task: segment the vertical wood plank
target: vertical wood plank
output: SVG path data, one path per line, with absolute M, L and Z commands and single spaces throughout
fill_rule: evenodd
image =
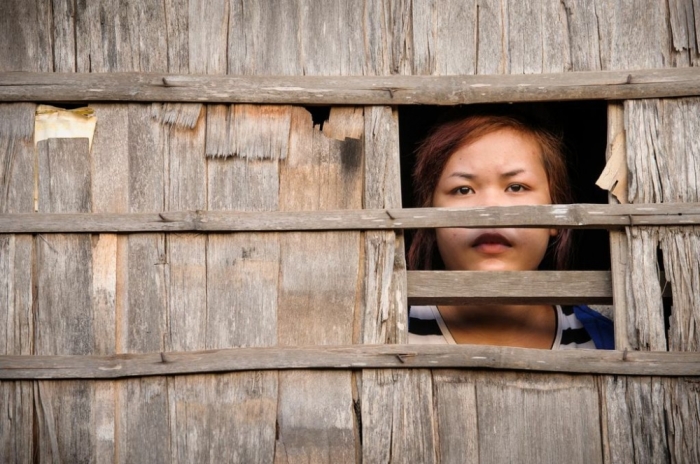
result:
M 437 424 L 439 435 L 439 443 L 440 461 L 446 462 L 479 463 L 479 435 L 477 417 L 477 388 L 473 377 L 467 373 L 454 371 L 433 371 Z
M 280 237 L 280 267 L 278 325 L 278 345 L 336 344 L 352 343 L 359 282 L 360 236 L 358 232 L 288 233 Z M 292 462 L 303 460 L 314 462 L 346 462 L 355 458 L 356 437 L 353 411 L 352 378 L 350 372 L 300 372 L 280 372 L 278 421 L 279 429 L 275 452 L 275 462 Z M 280 172 L 280 210 L 305 210 L 362 208 L 363 151 L 361 142 L 349 138 L 342 142 L 326 138 L 317 127 L 312 127 L 310 115 L 303 108 L 294 108 L 289 152 Z
M 124 298 L 118 305 L 117 323 L 118 345 L 126 352 L 131 353 L 164 351 L 168 340 L 166 271 L 167 259 L 166 239 L 163 234 L 130 234 L 123 250 L 118 247 L 117 260 L 117 298 Z M 116 442 L 118 461 L 123 462 L 165 462 L 169 459 L 170 441 L 170 428 L 168 422 L 168 378 L 139 378 L 119 382 L 116 391 Z M 150 105 L 129 104 L 127 110 L 128 184 L 128 208 L 130 212 L 158 212 L 164 210 L 166 165 L 164 158 L 164 143 L 160 123 L 152 118 Z
M 0 355 L 30 355 L 34 352 L 33 285 L 32 280 L 33 238 L 28 235 L 0 234 Z M 33 212 L 34 168 L 34 153 L 32 141 L 35 104 L 2 104 L 0 108 L 0 213 L 19 212 Z M 17 462 L 28 463 L 32 461 L 32 454 L 35 444 L 33 432 L 34 423 L 33 404 L 34 399 L 32 382 L 0 382 L 0 403 L 2 410 L 0 417 L 0 462 Z
M 166 30 L 165 8 L 162 2 L 151 1 L 147 2 L 114 2 L 107 0 L 88 1 L 76 9 L 75 28 L 76 62 L 78 72 L 125 72 L 132 71 L 155 72 L 168 72 L 166 34 L 160 32 Z
M 476 74 L 477 42 L 477 22 L 478 2 L 474 0 L 465 2 L 445 1 L 439 1 L 436 10 L 437 15 L 436 30 L 436 47 L 435 70 L 437 75 L 471 75 Z
M 49 72 L 53 71 L 53 61 L 51 52 L 52 42 L 50 29 L 45 26 L 51 24 L 51 8 L 49 2 L 28 2 L 21 0 L 5 0 L 0 5 L 0 41 L 3 45 L 0 49 L 0 71 L 30 71 Z
M 96 340 L 93 330 L 95 315 L 93 304 L 92 245 L 90 236 L 83 234 L 51 234 L 35 238 L 37 285 L 35 350 L 38 355 L 86 355 L 95 352 Z M 88 381 L 72 381 L 64 382 L 38 381 L 35 388 L 36 412 L 38 419 L 38 451 L 40 460 L 56 460 L 76 462 L 96 459 L 95 423 L 91 420 L 95 401 L 93 388 Z M 91 212 L 91 162 L 87 139 L 49 139 L 38 144 L 38 160 L 39 212 Z
M 406 267 L 404 253 L 403 235 L 399 232 L 367 231 L 364 234 L 364 267 L 361 342 L 373 344 L 384 343 L 406 343 L 407 337 Z M 368 209 L 401 208 L 401 185 L 397 114 L 388 107 L 366 107 L 365 112 L 365 125 L 364 130 L 365 150 L 363 207 Z
M 626 233 L 621 231 L 609 231 L 610 247 L 611 273 L 612 274 L 613 290 L 615 341 L 615 349 L 622 350 L 631 348 L 628 337 L 628 311 L 626 295 L 626 285 L 628 265 L 628 247 Z M 613 150 L 625 150 L 624 139 L 624 110 L 622 104 L 609 104 L 608 109 L 608 129 L 606 157 L 608 161 L 614 156 Z M 609 203 L 618 203 L 613 194 L 608 194 Z
M 53 0 L 51 4 L 52 19 L 51 30 L 53 41 L 52 47 L 53 55 L 53 72 L 76 72 L 76 55 L 75 30 L 76 2 L 68 0 Z
M 274 9 L 265 4 L 254 0 L 246 0 L 239 2 L 234 2 L 230 5 L 231 11 L 228 33 L 228 74 L 240 75 L 268 74 L 273 75 L 303 75 L 302 49 L 300 44 L 302 21 L 300 16 L 301 2 L 277 2 Z M 344 40 L 341 36 L 335 40 Z
M 661 68 L 671 62 L 671 39 L 666 7 L 652 0 L 637 1 L 627 0 L 612 2 L 605 0 L 595 0 L 595 8 L 597 14 L 602 70 L 611 70 Z M 643 10 L 646 14 L 638 14 Z
M 412 62 L 412 74 L 417 75 L 431 75 L 435 73 L 436 63 L 436 58 L 438 53 L 437 46 L 437 2 L 434 0 L 425 0 L 421 1 L 412 1 L 412 8 L 410 20 L 412 21 L 411 30 L 412 34 L 411 41 L 413 51 Z
M 479 0 L 477 14 L 478 36 L 477 49 L 477 74 L 499 74 L 505 72 L 506 68 L 507 50 L 505 44 L 507 31 L 505 26 L 504 19 L 503 2 L 500 0 Z
M 659 239 L 659 228 L 639 227 L 628 229 L 628 261 L 629 265 L 627 291 L 628 319 L 627 333 L 630 346 L 634 349 L 665 351 L 667 346 L 660 286 L 659 281 L 657 255 Z M 658 134 L 660 130 L 656 109 L 653 102 L 643 100 L 639 102 L 625 101 L 625 122 L 627 153 L 627 164 L 630 171 L 628 196 L 630 202 L 651 203 L 662 201 L 661 182 L 658 171 L 654 165 L 658 162 L 663 162 L 663 155 Z
M 562 4 L 566 12 L 566 23 L 568 31 L 568 41 L 570 45 L 571 71 L 592 71 L 601 69 L 600 39 L 598 21 L 598 2 L 592 2 L 585 0 L 564 0 Z
M 433 387 L 431 372 L 427 370 L 364 370 L 362 376 L 361 404 L 362 412 L 363 462 L 373 463 L 378 462 L 416 462 L 429 463 L 438 461 L 437 450 L 437 433 L 434 420 Z
M 600 431 L 600 407 L 595 379 L 591 376 L 544 376 L 507 372 L 500 372 L 498 376 L 487 373 L 474 373 L 477 384 L 479 443 L 480 463 L 521 462 L 574 462 L 587 463 L 602 462 L 602 447 Z
M 648 377 L 635 377 L 607 376 L 602 378 L 601 389 L 601 400 L 604 404 L 603 410 L 607 433 L 604 439 L 609 443 L 609 455 L 606 462 L 669 462 L 669 455 L 664 407 L 664 393 L 660 380 Z
M 230 12 L 228 0 L 212 0 L 210 1 L 192 1 L 188 2 L 189 59 L 189 72 L 200 74 L 227 74 L 227 35 L 229 31 Z M 181 10 L 175 14 L 184 14 Z

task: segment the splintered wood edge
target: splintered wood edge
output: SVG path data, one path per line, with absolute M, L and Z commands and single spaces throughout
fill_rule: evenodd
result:
M 505 347 L 457 345 L 346 345 L 340 346 L 237 348 L 210 351 L 131 354 L 104 356 L 0 356 L 0 380 L 60 379 L 114 379 L 136 377 L 262 370 L 311 370 L 315 369 L 338 370 L 431 368 L 486 369 L 565 373 L 641 376 L 700 376 L 700 352 L 658 352 L 579 350 L 556 351 Z
M 287 104 L 379 105 L 416 104 L 449 105 L 495 102 L 551 101 L 596 99 L 615 100 L 691 96 L 700 95 L 700 71 L 696 68 L 674 68 L 621 71 L 597 71 L 520 75 L 399 76 L 228 76 L 145 73 L 70 73 L 0 72 L 0 102 L 36 101 L 49 102 L 83 102 L 87 101 L 231 103 Z
M 475 208 L 412 208 L 318 211 L 283 211 L 261 212 L 221 211 L 179 211 L 155 213 L 28 213 L 0 214 L 0 233 L 118 233 L 141 232 L 183 232 L 187 231 L 210 232 L 243 232 L 326 230 L 396 230 L 422 228 L 451 227 L 489 228 L 498 227 L 615 229 L 638 226 L 691 226 L 700 224 L 700 203 L 665 203 L 661 204 L 634 204 L 618 205 L 594 204 L 499 206 Z

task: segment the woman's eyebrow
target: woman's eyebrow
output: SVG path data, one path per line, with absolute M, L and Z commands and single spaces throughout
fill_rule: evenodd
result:
M 517 175 L 525 172 L 525 169 L 519 168 L 520 169 L 515 169 L 501 174 L 501 177 L 506 178 L 513 177 Z
M 469 173 L 460 171 L 458 171 L 450 174 L 448 177 L 454 177 L 463 178 L 468 180 L 472 180 L 477 178 L 478 176 L 474 174 Z

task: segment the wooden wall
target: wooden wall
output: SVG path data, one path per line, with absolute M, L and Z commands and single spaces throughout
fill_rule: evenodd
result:
M 349 371 L 271 371 L 138 378 L 114 381 L 65 380 L 7 381 L 0 382 L 0 462 L 352 462 L 554 462 L 700 462 L 698 379 L 478 371 L 371 369 Z M 0 5 L 0 71 L 81 72 L 150 72 L 262 75 L 519 74 L 696 66 L 699 58 L 700 6 L 688 0 L 646 1 L 581 0 L 283 1 L 172 0 L 160 1 L 5 0 Z M 229 347 L 403 343 L 406 339 L 405 266 L 402 237 L 394 232 L 354 232 L 84 234 L 0 235 L 0 355 L 76 355 L 206 350 Z M 388 107 L 334 108 L 322 131 L 305 108 L 288 106 L 154 104 L 92 104 L 99 122 L 91 150 L 84 139 L 51 139 L 33 146 L 34 103 L 0 104 L 0 212 L 163 212 L 181 210 L 289 211 L 400 207 L 397 111 Z M 618 347 L 633 350 L 698 350 L 699 230 L 686 228 L 631 228 L 614 249 L 624 276 L 624 330 L 618 327 Z M 626 132 L 626 152 L 631 178 L 629 197 L 632 202 L 699 201 L 698 99 L 629 100 L 615 109 Z M 669 332 L 665 332 L 657 265 L 658 247 L 675 297 Z

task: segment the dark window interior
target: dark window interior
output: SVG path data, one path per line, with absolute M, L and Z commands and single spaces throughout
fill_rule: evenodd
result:
M 513 104 L 513 106 L 528 106 L 535 109 L 539 114 L 545 113 L 548 120 L 553 121 L 553 129 L 563 132 L 567 153 L 568 168 L 576 203 L 607 203 L 607 192 L 596 186 L 595 182 L 605 166 L 605 157 L 607 130 L 607 103 L 603 101 L 574 101 L 572 102 L 552 102 L 532 104 Z M 453 111 L 452 107 L 428 106 L 399 106 L 399 115 L 403 208 L 415 207 L 412 191 L 411 173 L 415 160 L 414 152 L 418 144 L 427 134 L 433 125 L 448 111 Z M 610 270 L 609 240 L 607 230 L 575 230 L 571 269 L 580 270 Z M 407 248 L 410 244 L 410 232 L 407 236 Z M 468 106 L 461 107 L 468 111 Z

